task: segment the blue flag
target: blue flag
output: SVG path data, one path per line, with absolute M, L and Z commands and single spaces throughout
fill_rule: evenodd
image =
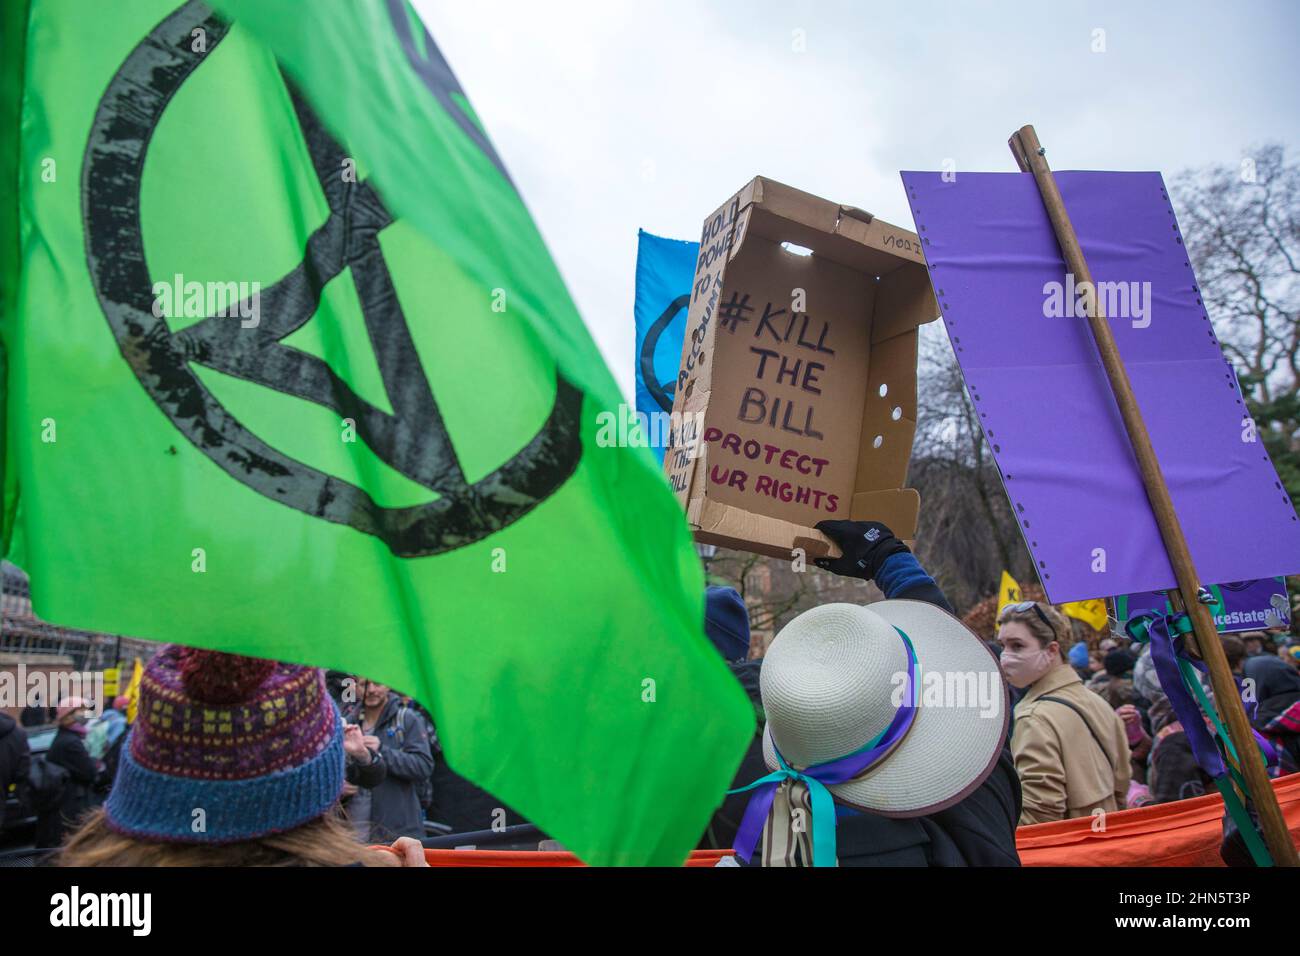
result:
M 681 355 L 691 290 L 699 248 L 699 243 L 662 238 L 639 229 L 634 311 L 636 334 L 635 370 L 636 408 L 639 415 L 670 412 Z M 666 432 L 652 427 L 648 433 L 656 458 L 662 463 L 665 449 L 658 439 Z

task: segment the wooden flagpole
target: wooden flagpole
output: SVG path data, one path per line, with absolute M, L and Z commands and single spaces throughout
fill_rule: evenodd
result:
M 1265 842 L 1277 866 L 1300 866 L 1300 860 L 1266 772 L 1263 758 L 1255 741 L 1209 609 L 1199 599 L 1199 577 L 1130 382 L 1098 297 L 1092 294 L 1087 319 L 1140 470 L 1143 483 L 1175 574 L 1183 606 L 1193 622 L 1196 648 L 1208 668 L 1216 702 L 1240 759 L 1242 775 L 1259 816 Z M 1022 171 L 1032 173 L 1068 268 L 1078 287 L 1085 282 L 1094 289 L 1092 277 L 1061 195 L 1033 126 L 1027 125 L 1011 135 L 1009 145 Z

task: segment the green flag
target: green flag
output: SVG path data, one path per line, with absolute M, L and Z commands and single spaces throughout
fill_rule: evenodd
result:
M 752 709 L 702 632 L 703 580 L 684 520 L 647 449 L 610 447 L 596 438 L 622 399 L 499 157 L 434 43 L 403 0 L 333 3 L 135 0 L 88 6 L 57 0 L 6 0 L 0 90 L 0 313 L 4 551 L 30 572 L 36 612 L 58 623 L 339 668 L 389 683 L 431 707 L 449 763 L 594 864 L 678 864 L 699 836 L 753 733 Z

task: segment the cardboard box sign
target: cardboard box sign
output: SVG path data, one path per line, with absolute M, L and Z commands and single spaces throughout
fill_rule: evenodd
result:
M 809 558 L 831 553 L 832 545 L 812 527 L 823 519 L 880 520 L 905 539 L 915 537 L 920 494 L 904 486 L 915 429 L 918 326 L 939 316 L 917 236 L 852 207 L 836 204 L 759 176 L 705 220 L 673 405 L 673 426 L 664 466 L 698 541 L 786 558 L 802 547 Z

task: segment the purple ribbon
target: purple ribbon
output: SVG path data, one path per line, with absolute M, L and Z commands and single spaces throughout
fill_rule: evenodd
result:
M 1153 662 L 1160 683 L 1187 737 L 1199 766 L 1213 779 L 1221 778 L 1226 772 L 1221 753 L 1208 729 L 1200 708 L 1185 685 L 1179 665 L 1180 658 L 1199 672 L 1207 672 L 1206 665 L 1186 653 L 1182 634 L 1190 630 L 1190 619 L 1183 615 L 1163 615 L 1149 612 L 1129 622 L 1129 635 L 1138 640 L 1149 637 Z M 1252 735 L 1263 750 L 1267 765 L 1275 765 L 1278 757 L 1270 742 L 1252 728 Z M 1248 717 L 1252 717 L 1257 702 L 1244 703 Z M 1233 676 L 1239 693 L 1242 681 Z M 1171 632 L 1171 627 L 1179 632 L 1176 638 Z

